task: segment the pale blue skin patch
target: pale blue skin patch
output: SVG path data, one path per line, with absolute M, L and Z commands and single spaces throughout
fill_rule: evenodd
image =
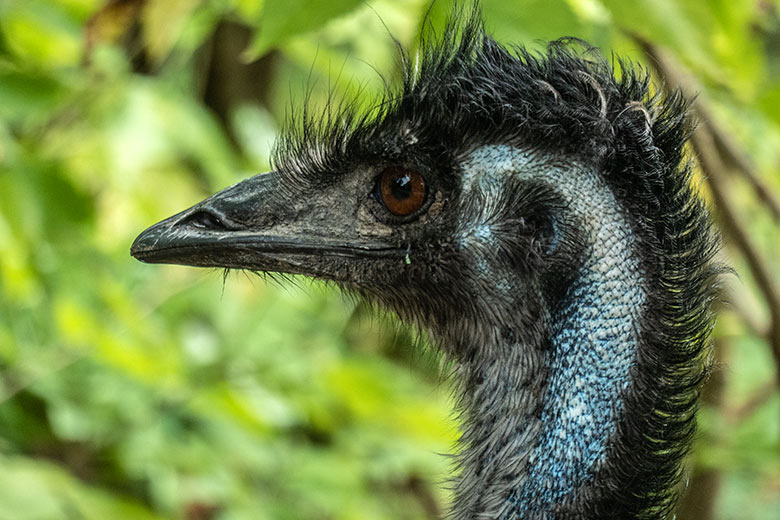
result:
M 627 217 L 603 178 L 597 171 L 573 162 L 554 160 L 504 145 L 482 147 L 470 154 L 462 165 L 464 198 L 479 190 L 487 202 L 480 216 L 460 227 L 460 242 L 462 247 L 478 251 L 496 247 L 496 233 L 490 229 L 491 201 L 501 201 L 500 193 L 509 179 L 545 183 L 560 196 L 571 216 L 580 223 L 578 231 L 585 241 L 585 256 L 577 276 L 564 297 L 562 307 L 551 316 L 551 348 L 546 357 L 550 375 L 542 399 L 542 432 L 531 452 L 529 467 L 533 468 L 523 486 L 510 497 L 514 511 L 527 511 L 532 503 L 553 505 L 585 483 L 603 463 L 607 447 L 622 413 L 622 399 L 630 384 L 630 373 L 639 341 L 636 325 L 647 300 L 633 234 Z M 511 273 L 498 272 L 493 263 L 477 260 L 477 267 L 496 279 L 496 288 L 512 291 Z

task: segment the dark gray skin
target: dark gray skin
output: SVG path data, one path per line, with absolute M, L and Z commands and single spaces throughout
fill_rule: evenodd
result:
M 697 398 L 709 368 L 710 309 L 718 269 L 710 261 L 717 247 L 706 211 L 692 185 L 681 151 L 688 130 L 683 99 L 651 97 L 646 76 L 625 67 L 618 81 L 607 63 L 555 42 L 544 56 L 508 51 L 486 36 L 477 15 L 454 19 L 437 42 L 424 41 L 419 67 L 409 67 L 401 92 L 391 93 L 370 117 L 353 114 L 350 104 L 325 118 L 327 125 L 305 119 L 300 130 L 283 135 L 272 172 L 247 179 L 146 230 L 135 240 L 130 253 L 141 261 L 299 274 L 330 281 L 392 311 L 425 333 L 455 364 L 464 423 L 451 519 L 653 519 L 670 517 L 683 479 L 682 461 L 694 434 Z M 424 194 L 410 212 L 399 215 L 381 188 L 387 172 L 401 169 L 424 183 Z M 404 186 L 397 185 L 399 199 L 409 199 Z

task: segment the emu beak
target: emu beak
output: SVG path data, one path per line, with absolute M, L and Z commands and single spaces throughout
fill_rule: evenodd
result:
M 381 259 L 403 260 L 404 250 L 361 230 L 355 216 L 359 213 L 355 197 L 340 192 L 338 187 L 325 188 L 310 196 L 285 197 L 280 193 L 278 175 L 272 172 L 252 177 L 219 192 L 188 209 L 153 225 L 138 236 L 131 247 L 131 255 L 142 262 L 164 263 L 205 267 L 221 267 L 307 275 L 343 281 L 360 282 L 360 270 L 355 268 L 356 260 Z

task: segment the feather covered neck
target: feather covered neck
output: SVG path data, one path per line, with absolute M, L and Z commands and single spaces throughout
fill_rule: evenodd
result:
M 579 503 L 598 471 L 607 464 L 608 449 L 617 431 L 638 348 L 640 321 L 646 301 L 643 277 L 630 223 L 601 175 L 582 165 L 542 158 L 507 146 L 486 146 L 471 154 L 463 163 L 463 200 L 487 201 L 476 211 L 463 209 L 471 217 L 460 224 L 457 234 L 475 272 L 466 274 L 474 282 L 473 294 L 479 295 L 479 327 L 463 331 L 464 337 L 446 339 L 462 344 L 455 350 L 470 352 L 460 363 L 467 428 L 463 438 L 462 472 L 458 481 L 455 518 L 511 518 L 582 511 Z M 505 259 L 515 245 L 517 226 L 530 217 L 544 218 L 545 209 L 550 219 L 546 236 L 537 236 L 537 249 L 524 253 L 549 258 L 558 254 L 554 276 L 569 279 L 564 288 L 543 276 L 533 279 L 518 277 Z M 548 201 L 546 209 L 522 207 L 521 200 Z M 504 207 L 497 207 L 509 201 L 500 194 L 532 192 Z M 484 328 L 493 318 L 496 333 L 486 334 Z

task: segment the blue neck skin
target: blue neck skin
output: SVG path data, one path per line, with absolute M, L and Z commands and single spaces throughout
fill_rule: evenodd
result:
M 518 431 L 514 438 L 490 437 L 490 446 L 467 446 L 464 460 L 468 461 L 469 450 L 510 461 L 505 470 L 499 468 L 489 481 L 466 468 L 458 486 L 458 494 L 473 494 L 473 488 L 481 488 L 484 493 L 501 493 L 501 500 L 481 499 L 482 510 L 470 512 L 503 519 L 516 518 L 519 513 L 552 511 L 585 484 L 604 463 L 607 449 L 622 414 L 622 399 L 631 382 L 630 372 L 638 346 L 637 324 L 646 300 L 642 277 L 631 227 L 614 196 L 597 172 L 575 164 L 541 158 L 508 146 L 485 146 L 472 153 L 464 163 L 463 197 L 478 189 L 486 201 L 500 200 L 499 194 L 508 179 L 546 183 L 561 196 L 586 241 L 584 261 L 575 280 L 568 289 L 559 308 L 548 310 L 551 347 L 542 354 L 546 377 L 535 397 L 538 403 L 529 403 L 526 397 L 514 392 L 521 377 L 506 368 L 495 370 L 495 388 L 469 399 L 472 414 L 503 414 L 496 422 L 504 430 Z M 493 208 L 485 207 L 482 215 L 461 226 L 462 245 L 473 250 L 490 250 L 496 239 L 489 220 Z M 529 349 L 529 345 L 497 345 L 497 352 L 508 352 L 508 359 L 498 361 L 521 372 L 528 363 L 516 350 Z M 511 275 L 477 259 L 476 265 L 497 281 L 497 291 L 511 291 Z M 528 405 L 541 406 L 541 416 L 532 417 Z

